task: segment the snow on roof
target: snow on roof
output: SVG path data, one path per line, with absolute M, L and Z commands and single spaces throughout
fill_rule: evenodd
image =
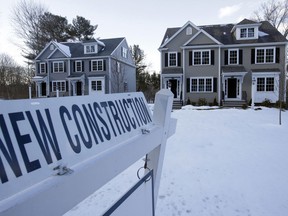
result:
M 97 43 L 101 46 L 105 47 L 105 44 L 101 41 L 98 39 L 96 39 Z
M 54 42 L 57 47 L 69 57 L 71 57 L 71 55 L 70 48 L 67 46 L 63 44 L 56 42 Z
M 268 35 L 270 35 L 266 33 L 261 31 L 258 31 L 258 33 L 259 37 L 263 37 Z

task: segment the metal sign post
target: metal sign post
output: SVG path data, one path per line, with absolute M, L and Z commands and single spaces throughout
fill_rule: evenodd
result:
M 148 165 L 153 170 L 154 186 L 154 197 L 157 197 L 166 141 L 175 131 L 176 121 L 170 118 L 172 106 L 173 94 L 167 90 L 162 90 L 157 93 L 153 117 L 142 93 L 129 93 L 92 96 L 70 97 L 5 101 L 0 102 L 0 216 L 22 215 L 39 216 L 62 215 L 74 206 L 94 192 L 143 156 L 147 154 L 150 159 Z

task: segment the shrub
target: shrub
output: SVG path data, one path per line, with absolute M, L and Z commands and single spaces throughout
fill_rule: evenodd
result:
M 270 100 L 266 98 L 261 104 L 262 106 L 269 107 L 269 108 L 272 107 L 272 104 Z
M 199 106 L 206 106 L 207 104 L 207 102 L 205 98 L 199 98 L 198 103 Z
M 191 105 L 190 97 L 189 99 L 188 97 L 186 104 L 187 105 Z
M 281 108 L 284 109 L 286 108 L 286 103 L 282 101 L 281 104 Z M 275 106 L 275 108 L 279 108 L 280 106 L 280 101 L 276 101 Z
M 218 103 L 216 98 L 214 98 L 213 102 L 213 106 L 218 106 Z

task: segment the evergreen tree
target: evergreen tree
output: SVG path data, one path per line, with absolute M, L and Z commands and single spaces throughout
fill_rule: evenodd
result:
M 80 41 L 83 40 L 87 40 L 93 38 L 94 31 L 97 29 L 97 25 L 94 26 L 90 24 L 90 21 L 81 16 L 75 16 L 77 17 L 72 20 L 71 33 L 70 31 L 71 36 L 75 37 L 76 39 Z

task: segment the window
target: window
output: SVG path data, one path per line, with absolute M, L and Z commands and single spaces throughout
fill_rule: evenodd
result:
M 258 77 L 257 80 L 257 91 L 260 92 L 274 91 L 274 77 Z
M 238 64 L 238 49 L 231 49 L 233 50 L 229 50 L 229 63 L 230 65 L 234 65 Z
M 240 31 L 240 38 L 254 38 L 255 36 L 255 29 L 253 28 L 241 28 Z
M 256 63 L 260 64 L 263 63 L 275 63 L 275 48 L 271 47 L 273 48 L 256 48 Z
M 102 91 L 102 81 L 100 80 L 94 80 L 92 81 L 91 82 L 91 87 L 92 91 Z
M 85 45 L 85 54 L 96 53 L 95 45 Z
M 127 58 L 127 56 L 128 50 L 126 48 L 122 47 L 122 57 Z
M 191 92 L 212 92 L 213 90 L 213 83 L 212 79 L 214 78 L 191 78 L 191 87 L 190 85 Z
M 57 73 L 64 72 L 64 62 L 62 61 L 60 62 L 53 62 L 53 72 Z
M 196 65 L 210 65 L 210 50 L 203 50 L 199 51 L 193 51 L 193 60 L 194 58 L 193 64 Z
M 177 66 L 177 53 L 175 52 L 171 53 L 169 53 L 169 66 Z
M 46 73 L 46 63 L 40 63 L 40 73 Z
M 91 63 L 91 71 L 103 71 L 103 60 L 92 60 Z
M 82 72 L 82 61 L 76 61 L 75 64 L 75 72 Z
M 56 92 L 58 88 L 59 92 L 65 92 L 66 90 L 66 81 L 52 81 L 52 91 L 55 92 Z
M 192 27 L 187 27 L 186 30 L 186 35 L 192 35 Z

